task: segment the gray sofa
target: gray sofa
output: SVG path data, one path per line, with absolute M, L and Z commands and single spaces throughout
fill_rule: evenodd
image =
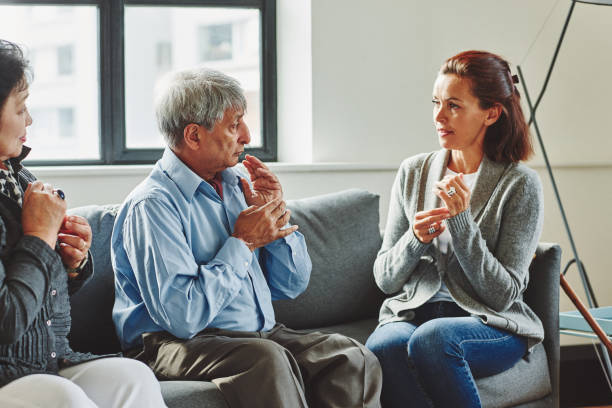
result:
M 342 192 L 287 202 L 292 212 L 292 223 L 297 224 L 306 239 L 313 265 L 313 270 L 308 289 L 295 300 L 278 301 L 274 304 L 277 320 L 295 329 L 320 329 L 342 333 L 363 343 L 375 327 L 378 309 L 383 299 L 372 278 L 372 266 L 381 242 L 379 227 L 379 197 L 362 190 L 348 190 Z M 547 340 L 508 372 L 476 381 L 486 407 L 518 406 L 523 407 L 558 407 L 559 337 L 558 322 L 559 267 L 560 250 L 557 245 L 541 244 L 531 267 L 531 280 L 526 296 L 527 301 L 544 322 Z M 95 274 L 91 281 L 71 298 L 73 324 L 70 341 L 74 350 L 101 353 L 112 353 L 120 350 L 111 319 L 114 291 L 109 242 L 117 205 L 77 207 L 70 212 L 87 217 L 91 225 L 94 237 L 91 250 L 94 258 Z M 163 381 L 161 385 L 164 397 L 170 408 L 198 407 L 227 408 L 226 401 L 213 383 L 202 381 Z

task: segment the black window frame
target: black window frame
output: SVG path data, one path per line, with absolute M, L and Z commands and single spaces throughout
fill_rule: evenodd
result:
M 26 160 L 28 166 L 108 165 L 119 164 L 152 164 L 162 156 L 163 148 L 138 149 L 126 147 L 124 36 L 124 10 L 125 6 L 256 8 L 261 12 L 261 81 L 262 147 L 247 148 L 246 152 L 259 158 L 264 161 L 277 161 L 277 91 L 276 54 L 276 0 L 0 0 L 0 5 L 10 4 L 25 5 L 93 5 L 98 7 L 99 13 L 98 49 L 99 65 L 98 75 L 100 84 L 99 109 L 100 126 L 99 131 L 100 159 L 82 160 Z M 10 39 L 18 43 L 20 39 Z

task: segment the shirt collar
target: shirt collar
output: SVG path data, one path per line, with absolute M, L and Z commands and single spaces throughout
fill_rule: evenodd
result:
M 162 158 L 158 162 L 160 167 L 177 186 L 179 188 L 186 199 L 190 200 L 199 186 L 204 180 L 190 169 L 190 168 L 181 161 L 171 149 L 167 147 L 164 151 Z
M 186 199 L 190 200 L 202 183 L 209 184 L 182 162 L 170 148 L 166 147 L 162 157 L 158 163 L 162 171 L 166 173 L 174 182 L 182 192 Z M 221 172 L 222 181 L 232 187 L 239 184 L 239 172 L 233 168 L 227 168 Z

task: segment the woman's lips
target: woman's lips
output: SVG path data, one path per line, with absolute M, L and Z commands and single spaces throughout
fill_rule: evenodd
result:
M 23 143 L 24 143 L 28 140 L 27 139 L 26 135 L 24 135 L 18 139 Z
M 454 132 L 444 129 L 437 129 L 438 135 L 444 137 L 442 136 L 446 136 Z

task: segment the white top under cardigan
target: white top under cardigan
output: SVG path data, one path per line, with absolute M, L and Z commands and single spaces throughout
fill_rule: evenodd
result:
M 445 150 L 410 157 L 402 163 L 395 180 L 390 199 L 390 205 L 383 243 L 374 265 L 374 277 L 381 290 L 390 296 L 381 307 L 379 319 L 381 325 L 393 321 L 408 321 L 414 316 L 412 310 L 422 305 L 438 291 L 443 280 L 454 301 L 466 311 L 481 318 L 484 323 L 527 337 L 530 348 L 542 340 L 544 333 L 541 321 L 522 299 L 529 280 L 529 266 L 539 241 L 543 220 L 543 200 L 541 183 L 536 172 L 522 164 L 493 162 L 485 156 L 476 177 L 469 208 L 446 221 L 449 232 L 452 237 L 454 251 L 447 261 L 446 272 L 442 278 L 436 264 L 441 255 L 435 243 L 424 244 L 416 238 L 411 227 L 416 212 L 436 208 L 439 204 L 436 196 L 430 193 L 445 172 L 450 152 Z
M 453 250 L 452 242 L 452 238 L 447 227 L 436 239 L 438 248 L 442 257 L 443 255 L 446 259 Z M 443 280 L 442 282 L 440 290 L 430 298 L 427 302 L 449 301 L 454 302 Z M 477 172 L 463 175 L 463 180 L 467 187 L 472 191 L 476 180 Z M 454 176 L 458 174 L 450 169 L 448 167 L 443 177 L 448 176 Z M 445 268 L 440 261 L 438 263 L 438 272 L 442 274 L 446 272 Z

